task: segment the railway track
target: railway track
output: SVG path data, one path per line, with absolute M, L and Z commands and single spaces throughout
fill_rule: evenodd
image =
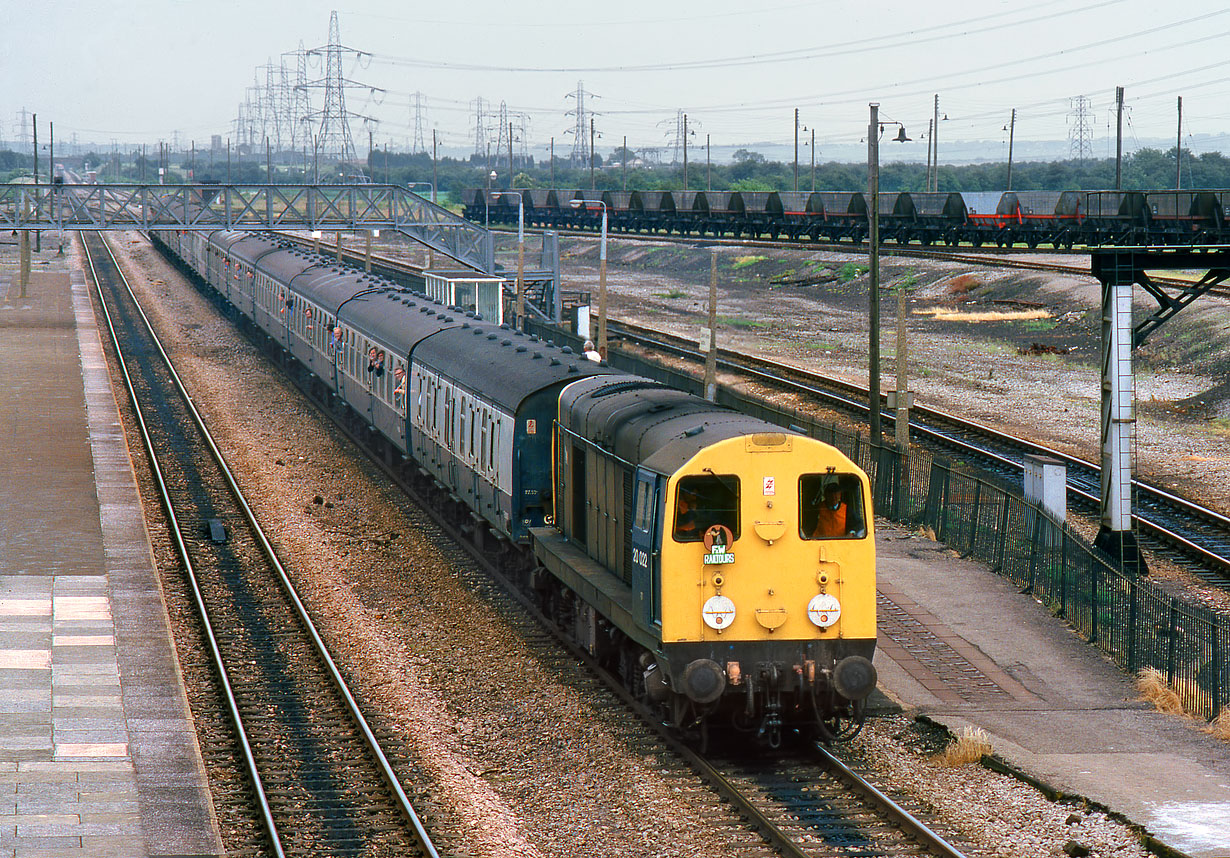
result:
M 101 235 L 82 238 L 102 312 L 139 426 L 176 551 L 180 557 L 213 662 L 216 682 L 234 731 L 237 765 L 249 778 L 246 789 L 223 788 L 223 803 L 246 803 L 248 816 L 260 818 L 245 849 L 256 855 L 439 855 L 368 722 L 312 623 L 289 578 L 132 293 Z M 235 814 L 235 809 L 220 808 L 220 815 Z M 217 757 L 217 749 L 205 748 L 207 756 Z
M 501 587 L 491 598 L 515 600 L 532 628 L 522 627 L 522 638 L 539 652 L 548 647 L 543 661 L 559 663 L 561 672 L 581 661 L 594 679 L 583 684 L 595 692 L 600 688 L 614 695 L 611 704 L 635 716 L 641 732 L 652 738 L 636 740 L 634 751 L 641 757 L 654 756 L 657 765 L 684 790 L 696 790 L 698 780 L 713 793 L 714 807 L 728 803 L 746 822 L 748 829 L 730 832 L 733 854 L 743 856 L 787 855 L 793 858 L 826 858 L 856 854 L 870 858 L 897 856 L 934 856 L 938 858 L 960 858 L 964 854 L 938 834 L 920 815 L 901 806 L 822 746 L 804 746 L 800 759 L 713 759 L 696 751 L 654 711 L 632 696 L 616 676 L 606 670 L 543 613 L 534 593 L 505 574 L 507 557 L 483 544 L 442 512 L 446 507 L 419 470 L 391 463 L 384 451 L 370 447 L 365 421 L 351 422 L 317 398 L 319 390 L 303 372 L 290 369 L 290 379 L 396 484 Z M 244 330 L 259 341 L 259 332 L 246 325 Z
M 1079 509 L 1098 511 L 1100 502 L 1100 466 L 1077 457 L 1003 433 L 985 425 L 938 409 L 917 405 L 911 411 L 911 436 L 978 462 L 994 472 L 1018 482 L 1024 470 L 1023 456 L 1040 455 L 1058 459 L 1067 465 L 1069 502 Z M 1151 540 L 1149 547 L 1168 551 L 1172 556 L 1183 559 L 1192 572 L 1213 585 L 1230 590 L 1230 518 L 1159 488 L 1135 479 L 1136 521 L 1140 533 Z M 718 366 L 726 371 L 737 372 L 772 387 L 808 397 L 866 421 L 870 412 L 867 388 L 775 361 L 719 349 Z M 609 322 L 612 335 L 691 362 L 703 363 L 704 357 L 693 342 L 625 322 Z M 884 410 L 881 417 L 887 427 L 894 425 L 894 413 Z

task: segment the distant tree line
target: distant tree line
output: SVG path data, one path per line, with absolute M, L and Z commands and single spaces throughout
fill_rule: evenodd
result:
M 591 188 L 606 190 L 678 190 L 684 187 L 682 165 L 646 166 L 630 159 L 625 171 L 618 150 L 602 164 L 597 158 L 594 170 L 573 167 L 567 160 L 557 158 L 553 172 L 549 163 L 514 160 L 515 172 L 510 186 L 506 159 L 497 166 L 496 188 Z M 707 166 L 704 161 L 688 164 L 688 188 L 701 191 L 710 183 L 713 190 L 786 191 L 794 190 L 794 163 L 773 161 L 754 151 L 738 150 L 732 163 Z M 1012 190 L 1103 190 L 1115 186 L 1115 162 L 1114 158 L 1013 163 Z M 1123 189 L 1173 189 L 1175 181 L 1175 150 L 1144 148 L 1124 157 L 1122 164 Z M 940 191 L 1004 191 L 1007 186 L 1007 163 L 939 166 Z M 1218 152 L 1196 155 L 1184 149 L 1182 188 L 1230 188 L 1230 159 Z M 375 181 L 401 183 L 431 181 L 432 165 L 430 155 L 388 155 L 387 169 L 383 153 L 376 153 L 368 165 Z M 461 160 L 442 158 L 437 166 L 441 194 L 452 191 L 454 200 L 463 188 L 484 186 L 489 170 L 482 159 Z M 866 190 L 867 164 L 830 162 L 815 165 L 815 189 L 821 191 Z M 926 164 L 888 161 L 880 166 L 880 188 L 885 191 L 923 191 L 926 186 Z M 799 191 L 812 189 L 811 166 L 799 164 Z
M 594 170 L 573 167 L 568 159 L 556 157 L 555 165 L 530 158 L 514 158 L 511 185 L 506 158 L 492 163 L 481 157 L 458 158 L 442 157 L 434 166 L 441 202 L 458 203 L 462 189 L 487 185 L 492 168 L 497 174 L 493 188 L 591 188 L 607 190 L 679 190 L 684 186 L 681 164 L 648 166 L 634 159 L 634 153 L 617 149 L 604 160 L 596 154 Z M 321 181 L 365 180 L 380 183 L 432 183 L 433 165 L 430 153 L 385 153 L 377 149 L 362 165 L 344 167 L 333 161 L 310 165 L 306 172 L 300 156 L 272 166 L 273 182 L 300 183 L 314 180 L 318 168 Z M 794 162 L 771 161 L 760 153 L 740 148 L 731 163 L 708 166 L 703 160 L 688 164 L 688 188 L 695 189 L 759 191 L 790 191 L 794 189 Z M 1114 188 L 1115 160 L 1099 159 L 1014 163 L 1011 182 L 1014 190 L 1073 190 Z M 263 156 L 232 154 L 228 165 L 227 157 L 198 150 L 194 160 L 177 152 L 163 181 L 169 184 L 183 183 L 194 166 L 196 181 L 246 183 L 266 182 L 267 169 Z M 1123 157 L 1122 186 L 1126 189 L 1163 189 L 1175 186 L 1175 150 L 1145 148 Z M 98 171 L 101 182 L 155 182 L 158 178 L 158 155 L 136 151 L 105 156 L 94 152 L 70 159 L 74 165 L 89 164 Z M 940 191 L 1004 191 L 1008 182 L 1006 162 L 939 166 Z M 1182 188 L 1230 188 L 1230 159 L 1220 153 L 1193 154 L 1184 150 Z M 815 189 L 829 191 L 866 190 L 868 173 L 864 163 L 829 162 L 815 165 Z M 920 163 L 886 162 L 880 166 L 880 186 L 883 191 L 920 191 L 926 188 L 926 166 Z M 31 156 L 0 149 L 0 182 L 31 174 L 33 164 Z M 799 164 L 799 191 L 812 190 L 811 164 Z M 39 164 L 45 181 L 47 164 Z M 428 196 L 428 188 L 415 189 Z
M 762 154 L 747 150 L 737 150 L 733 163 L 707 166 L 704 161 L 688 164 L 688 188 L 704 189 L 709 182 L 714 190 L 789 191 L 794 190 L 794 163 L 767 160 Z M 1014 190 L 1070 190 L 1114 188 L 1116 163 L 1111 159 L 1098 159 L 1013 163 L 1012 186 Z M 1122 165 L 1123 189 L 1163 189 L 1175 187 L 1175 151 L 1146 148 L 1124 157 Z M 939 189 L 943 191 L 1004 191 L 1007 185 L 1007 164 L 1002 162 L 965 165 L 939 165 Z M 1183 188 L 1230 188 L 1230 159 L 1220 153 L 1196 154 L 1183 150 Z M 865 190 L 867 186 L 867 164 L 829 162 L 815 165 L 815 189 L 819 191 Z M 683 188 L 683 170 L 681 164 L 650 168 L 628 166 L 625 186 L 630 190 L 675 190 Z M 926 164 L 911 162 L 889 162 L 880 164 L 880 188 L 886 191 L 921 191 L 926 189 Z M 600 189 L 624 188 L 624 172 L 619 161 L 608 161 L 607 165 L 594 171 L 593 186 Z M 555 185 L 561 187 L 590 188 L 590 171 L 557 165 Z M 517 187 L 549 187 L 550 169 L 538 165 L 518 170 Z M 812 172 L 809 164 L 799 164 L 798 190 L 812 190 Z

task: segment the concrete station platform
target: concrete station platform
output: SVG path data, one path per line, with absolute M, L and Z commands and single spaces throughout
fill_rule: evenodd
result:
M 1161 713 L 1140 699 L 1130 678 L 1036 601 L 981 564 L 957 558 L 942 545 L 883 524 L 878 531 L 880 641 L 875 661 L 882 691 L 909 711 L 925 715 L 954 731 L 972 725 L 986 730 L 996 755 L 1015 768 L 1065 794 L 1085 797 L 1139 824 L 1166 846 L 1195 858 L 1230 857 L 1230 747 L 1200 729 L 1204 722 Z
M 45 233 L 26 298 L 19 295 L 16 248 L 8 237 L 0 250 L 0 804 L 0 858 L 44 856 L 215 856 L 223 851 L 177 661 L 134 476 L 83 275 L 56 251 L 56 237 Z

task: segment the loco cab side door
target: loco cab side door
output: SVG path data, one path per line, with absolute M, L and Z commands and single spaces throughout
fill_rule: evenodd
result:
M 631 552 L 632 588 L 641 610 L 640 618 L 646 627 L 660 626 L 662 614 L 661 605 L 660 541 L 661 537 L 661 512 L 663 481 L 659 474 L 638 467 L 635 480 L 634 511 L 631 530 Z

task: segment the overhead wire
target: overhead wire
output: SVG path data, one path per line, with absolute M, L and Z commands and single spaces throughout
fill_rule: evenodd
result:
M 984 21 L 1015 13 L 1003 12 L 955 23 L 940 24 L 920 29 L 796 49 L 690 61 L 604 66 L 545 67 L 539 66 L 500 66 L 485 64 L 422 60 L 417 58 L 383 56 L 377 60 L 383 63 L 416 68 L 497 73 L 559 73 L 578 74 L 697 70 L 832 58 L 873 50 L 882 51 L 962 36 L 977 35 L 1026 24 L 1042 22 L 1121 3 L 1126 0 L 1101 0 L 1085 6 L 1064 8 L 1055 13 L 965 30 L 955 34 L 947 32 L 971 21 Z M 1222 14 L 1225 10 L 1207 14 Z

